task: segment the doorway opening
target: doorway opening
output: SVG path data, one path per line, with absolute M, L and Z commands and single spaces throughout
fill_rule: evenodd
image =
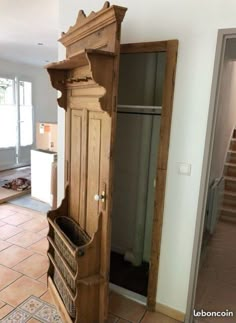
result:
M 193 311 L 202 308 L 207 311 L 213 311 L 213 305 L 215 310 L 223 311 L 232 307 L 231 301 L 234 288 L 234 284 L 231 275 L 235 275 L 234 266 L 234 253 L 231 251 L 235 243 L 233 239 L 236 235 L 236 227 L 233 215 L 235 210 L 234 199 L 234 172 L 235 168 L 234 151 L 236 116 L 234 93 L 236 88 L 236 36 L 235 29 L 230 30 L 220 30 L 218 36 L 211 99 L 209 123 L 205 157 L 205 167 L 206 174 L 202 178 L 202 196 L 203 200 L 201 210 L 202 216 L 198 218 L 197 223 L 195 237 L 195 252 L 196 258 L 193 256 L 192 271 L 192 277 L 190 286 L 186 321 L 190 322 L 194 322 Z M 203 317 L 201 322 L 205 322 Z
M 120 67 L 117 114 L 117 126 L 114 159 L 114 176 L 112 225 L 110 282 L 147 297 L 149 264 L 151 251 L 151 238 L 154 207 L 156 174 L 161 115 L 162 93 L 164 78 L 166 53 L 142 53 L 120 54 Z
M 0 115 L 1 121 L 0 134 L 1 168 L 8 169 L 30 164 L 30 149 L 32 148 L 33 140 L 33 116 L 32 93 L 32 82 L 27 81 L 20 79 L 17 77 L 8 78 L 0 76 Z
M 172 91 L 174 84 L 170 82 L 170 73 L 174 79 L 176 61 L 177 41 L 172 41 L 172 53 L 168 53 L 168 41 L 151 43 L 121 45 L 117 115 L 116 136 L 114 155 L 114 173 L 113 198 L 110 274 L 110 283 L 120 286 L 136 299 L 142 300 L 147 303 L 149 308 L 154 308 L 156 301 L 156 288 L 159 256 L 154 253 L 159 252 L 163 212 L 164 194 L 165 179 L 167 162 L 173 95 L 167 99 L 167 87 Z M 158 217 L 159 221 L 153 221 Z
M 201 307 L 207 310 L 212 310 L 210 304 L 214 302 L 216 309 L 230 308 L 230 300 L 234 291 L 235 287 L 233 278 L 236 273 L 235 267 L 234 246 L 236 242 L 236 221 L 235 188 L 236 177 L 235 148 L 236 105 L 235 95 L 236 87 L 236 38 L 231 38 L 226 40 L 222 64 L 218 94 L 219 98 L 218 103 L 218 113 L 216 123 L 213 148 L 206 210 L 199 272 L 195 305 L 197 309 Z M 203 292 L 207 287 L 207 293 Z

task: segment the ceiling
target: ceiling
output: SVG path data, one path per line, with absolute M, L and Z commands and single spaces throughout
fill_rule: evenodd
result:
M 33 65 L 42 66 L 49 62 L 57 60 L 57 53 L 58 25 L 58 0 L 1 0 L 0 19 L 0 59 L 6 59 L 11 61 L 25 63 Z M 42 43 L 44 45 L 38 45 L 38 43 Z

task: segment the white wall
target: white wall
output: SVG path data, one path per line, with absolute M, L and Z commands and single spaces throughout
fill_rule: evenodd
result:
M 236 26 L 235 14 L 236 10 L 236 0 L 211 0 L 207 1 L 181 0 L 177 2 L 173 0 L 151 0 L 139 4 L 134 0 L 117 0 L 116 4 L 128 7 L 128 11 L 124 20 L 122 31 L 122 43 L 164 40 L 175 38 L 179 40 L 179 49 L 172 123 L 165 204 L 161 254 L 157 296 L 157 301 L 183 312 L 186 310 L 194 234 L 198 204 L 206 132 L 216 43 L 218 28 L 231 28 Z M 61 31 L 67 31 L 68 27 L 74 24 L 78 10 L 82 8 L 87 14 L 92 10 L 100 9 L 104 1 L 86 0 L 60 0 L 60 25 Z M 177 162 L 186 162 L 192 164 L 192 171 L 191 176 L 180 176 L 177 172 Z M 59 164 L 60 199 L 63 194 L 63 163 Z M 60 108 L 58 120 L 60 124 L 61 132 L 63 131 L 63 113 Z M 60 137 L 61 152 L 63 153 L 64 138 Z M 59 56 L 63 56 L 61 51 Z
M 236 62 L 231 59 L 236 58 L 236 45 L 235 41 L 228 40 L 223 68 L 222 78 L 219 97 L 219 104 L 217 120 L 215 134 L 213 150 L 211 169 L 210 178 L 210 183 L 215 179 L 221 177 L 223 173 L 223 169 L 226 155 L 228 148 L 229 141 L 232 133 L 232 130 L 236 125 Z M 235 51 L 233 56 L 233 50 Z

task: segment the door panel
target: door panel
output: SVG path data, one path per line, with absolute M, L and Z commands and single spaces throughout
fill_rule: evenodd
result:
M 97 220 L 99 209 L 98 201 L 95 200 L 94 197 L 96 194 L 100 195 L 100 183 L 101 161 L 101 141 L 102 121 L 99 117 L 99 112 L 96 117 L 96 113 L 91 112 L 89 113 L 88 134 L 88 166 L 87 189 L 87 219 L 89 220 L 86 224 L 86 232 L 95 232 L 97 229 L 97 224 L 98 220 Z
M 82 153 L 81 155 L 82 147 L 82 123 L 83 111 L 79 110 L 71 110 L 71 142 L 73 142 L 73 145 L 71 145 L 71 171 L 70 175 L 71 183 L 71 191 L 74 194 L 70 194 L 70 209 L 71 215 L 75 221 L 80 222 L 84 222 L 79 218 L 81 215 L 80 211 L 81 189 L 81 164 Z

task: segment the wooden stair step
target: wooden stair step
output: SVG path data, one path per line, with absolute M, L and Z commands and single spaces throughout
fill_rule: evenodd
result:
M 228 162 L 227 163 L 226 161 L 225 166 L 232 167 L 236 168 L 236 163 Z
M 228 222 L 233 223 L 235 223 L 236 225 L 236 218 L 231 216 L 221 215 L 220 217 L 220 221 Z
M 226 176 L 224 177 L 225 181 L 229 181 L 236 182 L 236 177 L 230 176 Z
M 230 162 L 226 162 L 224 165 L 224 174 L 227 176 L 232 177 L 236 177 L 236 160 L 235 158 L 235 163 L 232 162 L 232 159 Z
M 230 215 L 236 218 L 236 207 L 230 206 L 232 207 L 222 207 L 220 210 L 221 217 L 222 216 L 226 216 L 224 215 L 229 216 L 230 216 Z
M 232 197 L 236 197 L 236 192 L 228 190 L 225 190 L 223 193 L 224 195 Z
M 236 150 L 228 150 L 228 153 L 235 155 L 236 155 Z
M 236 127 L 233 131 L 233 138 L 236 138 Z
M 236 150 L 228 150 L 226 158 L 227 162 L 231 163 L 235 163 L 236 161 Z
M 222 203 L 223 205 L 223 209 L 224 207 L 227 208 L 236 207 L 236 190 L 234 191 L 229 190 L 225 190 L 223 193 L 223 199 Z
M 230 143 L 230 150 L 236 150 L 236 138 L 231 138 Z

